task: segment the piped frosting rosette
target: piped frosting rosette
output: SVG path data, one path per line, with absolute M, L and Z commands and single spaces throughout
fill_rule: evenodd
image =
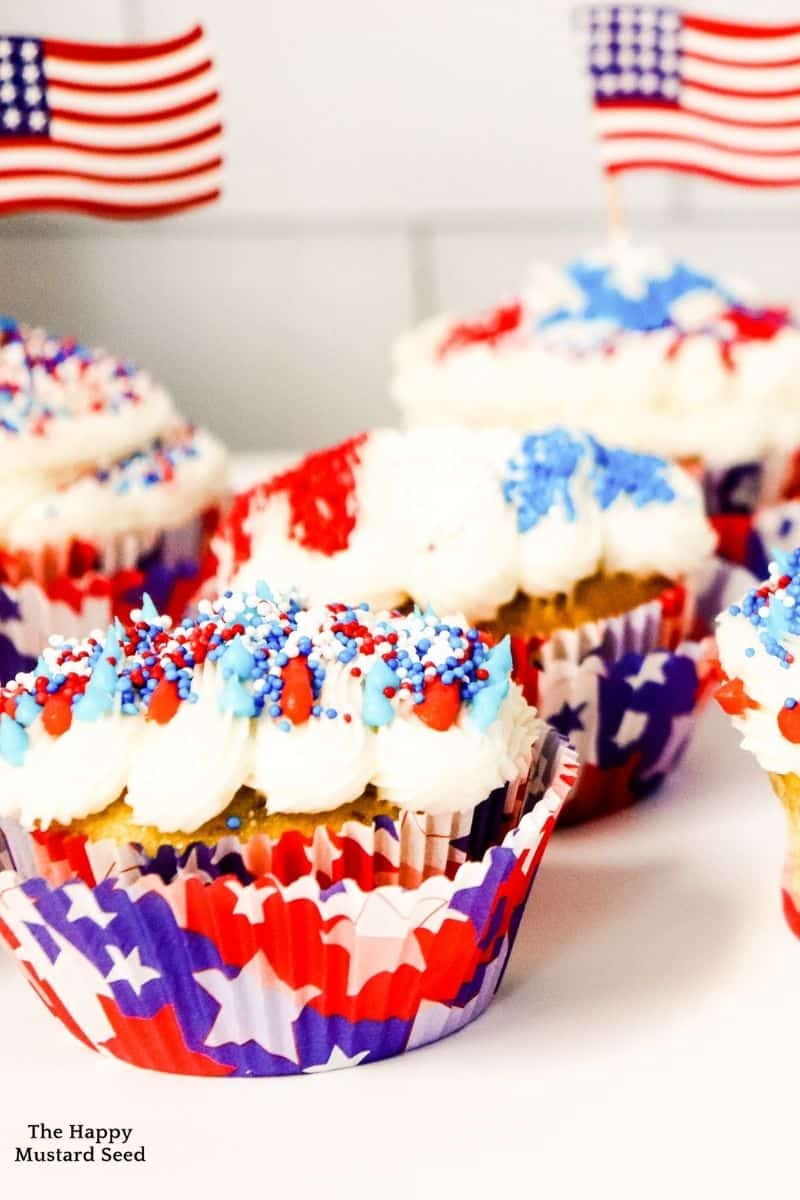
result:
M 347 877 L 368 888 L 385 884 L 416 886 L 431 874 L 453 874 L 464 860 L 482 857 L 523 815 L 531 763 L 545 728 L 512 680 L 509 639 L 490 648 L 476 631 L 419 611 L 403 616 L 335 603 L 304 610 L 292 596 L 276 597 L 260 582 L 252 593 L 231 593 L 175 626 L 148 602 L 131 620 L 84 641 L 54 638 L 30 675 L 22 675 L 0 692 L 0 811 L 14 863 L 58 882 L 77 875 L 92 884 L 112 874 L 130 881 L 144 873 L 209 878 L 232 874 L 245 883 L 267 872 L 287 884 L 308 873 L 331 885 Z
M 800 432 L 800 331 L 795 314 L 785 307 L 766 302 L 741 280 L 719 279 L 660 250 L 619 239 L 560 268 L 536 265 L 521 296 L 474 320 L 441 315 L 398 339 L 394 349 L 392 391 L 409 425 L 511 426 L 523 430 L 543 428 L 555 422 L 591 431 L 599 438 L 637 451 L 663 454 L 693 469 L 703 485 L 707 509 L 721 536 L 721 552 L 732 561 L 753 566 L 752 515 L 758 508 L 798 494 Z
M 213 545 L 218 579 L 245 588 L 267 570 L 278 583 L 295 586 L 313 602 L 331 592 L 347 599 L 363 593 L 374 603 L 462 612 L 497 640 L 509 633 L 516 677 L 543 716 L 574 741 L 583 765 L 579 784 L 565 810 L 565 819 L 581 819 L 622 806 L 655 789 L 685 749 L 696 709 L 707 693 L 714 661 L 713 643 L 695 616 L 694 583 L 715 545 L 698 484 L 686 472 L 660 458 L 604 447 L 593 438 L 559 429 L 524 436 L 507 430 L 458 430 L 374 431 L 315 455 L 239 497 Z
M 166 610 L 180 612 L 197 586 L 208 535 L 226 488 L 225 455 L 220 445 L 206 433 L 189 428 L 177 415 L 167 394 L 141 371 L 104 353 L 6 320 L 0 321 L 0 681 L 32 667 L 40 649 L 52 631 L 82 635 L 139 605 L 146 589 Z
M 787 553 L 776 550 L 766 579 L 721 613 L 717 628 L 720 661 L 726 677 L 716 698 L 742 736 L 742 748 L 751 752 L 768 775 L 786 814 L 789 846 L 783 881 L 784 912 L 791 929 L 800 938 L 800 667 L 800 549 Z

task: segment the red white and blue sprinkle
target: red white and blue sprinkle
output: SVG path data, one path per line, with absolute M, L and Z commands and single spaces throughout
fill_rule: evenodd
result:
M 242 719 L 268 719 L 287 732 L 309 720 L 351 721 L 356 717 L 375 729 L 415 713 L 435 730 L 449 728 L 464 705 L 475 727 L 484 731 L 496 718 L 510 685 L 511 661 L 508 639 L 491 649 L 476 630 L 446 623 L 430 610 L 407 615 L 375 613 L 366 606 L 329 605 L 307 611 L 294 596 L 274 597 L 265 584 L 252 593 L 226 593 L 218 602 L 202 602 L 197 615 L 172 628 L 169 618 L 160 616 L 149 597 L 126 625 L 118 621 L 103 635 L 80 640 L 54 638 L 31 674 L 21 676 L 0 690 L 0 755 L 11 765 L 22 765 L 29 742 L 28 728 L 40 721 L 51 737 L 66 734 L 73 721 L 92 722 L 117 713 L 167 724 L 184 704 L 196 703 L 198 671 L 213 663 L 221 679 L 218 700 L 220 711 Z M 330 667 L 343 666 L 361 685 L 361 711 L 353 713 L 321 703 L 322 688 Z

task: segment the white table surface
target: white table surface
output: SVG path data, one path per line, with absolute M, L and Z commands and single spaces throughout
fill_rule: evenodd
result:
M 684 766 L 657 798 L 612 819 L 557 834 L 547 851 L 502 989 L 484 1018 L 449 1040 L 385 1063 L 301 1079 L 227 1080 L 170 1077 L 138 1070 L 92 1054 L 66 1033 L 25 984 L 8 956 L 0 957 L 0 1194 L 26 1196 L 140 1196 L 141 1187 L 173 1185 L 188 1195 L 231 1194 L 233 1186 L 284 1198 L 500 1197 L 503 1188 L 541 1197 L 635 1198 L 794 1195 L 798 1185 L 797 1111 L 800 1074 L 800 945 L 783 925 L 778 892 L 784 845 L 782 816 L 765 777 L 742 751 L 726 719 L 714 707 L 705 714 Z M 147 1165 L 12 1165 L 13 1151 L 33 1122 L 134 1126 L 133 1142 L 146 1145 Z

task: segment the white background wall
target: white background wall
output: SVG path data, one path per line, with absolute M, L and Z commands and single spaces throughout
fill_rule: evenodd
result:
M 160 222 L 119 224 L 76 217 L 21 217 L 0 221 L 2 309 L 108 345 L 149 366 L 170 385 L 189 415 L 212 426 L 238 448 L 311 446 L 393 417 L 386 393 L 387 351 L 393 334 L 438 308 L 480 307 L 515 291 L 532 257 L 565 258 L 603 236 L 603 194 L 592 143 L 585 87 L 572 38 L 567 0 L 190 0 L 0 0 L 1 31 L 104 40 L 157 38 L 179 32 L 201 18 L 213 43 L 223 81 L 227 128 L 227 188 L 223 203 L 192 215 Z M 698 181 L 644 174 L 624 180 L 624 195 L 633 228 L 707 264 L 752 276 L 781 299 L 800 294 L 800 192 L 757 194 Z M 759 20 L 800 20 L 800 0 L 762 0 Z M 755 19 L 751 0 L 706 1 L 705 12 Z

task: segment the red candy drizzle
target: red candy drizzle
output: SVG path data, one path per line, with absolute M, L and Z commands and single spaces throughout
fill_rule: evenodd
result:
M 719 314 L 718 321 L 724 323 L 723 330 L 719 336 L 719 353 L 724 367 L 729 371 L 735 370 L 734 349 L 741 345 L 756 341 L 770 341 L 791 323 L 790 313 L 784 308 L 775 308 L 756 310 L 732 307 Z M 670 360 L 676 357 L 686 342 L 693 335 L 685 333 L 677 333 L 667 349 L 666 356 Z M 701 334 L 709 331 L 700 329 Z
M 437 348 L 437 357 L 442 358 L 452 351 L 474 344 L 487 343 L 492 346 L 519 327 L 522 320 L 522 306 L 518 301 L 508 305 L 499 307 L 486 318 L 471 322 L 460 323 L 451 329 Z
M 225 532 L 233 545 L 237 563 L 250 557 L 251 539 L 245 528 L 246 521 L 252 511 L 275 495 L 286 494 L 290 509 L 290 536 L 308 549 L 330 556 L 347 548 L 357 517 L 355 469 L 361 461 L 359 452 L 367 439 L 368 434 L 362 433 L 332 448 L 310 454 L 297 465 L 239 496 L 232 507 Z

